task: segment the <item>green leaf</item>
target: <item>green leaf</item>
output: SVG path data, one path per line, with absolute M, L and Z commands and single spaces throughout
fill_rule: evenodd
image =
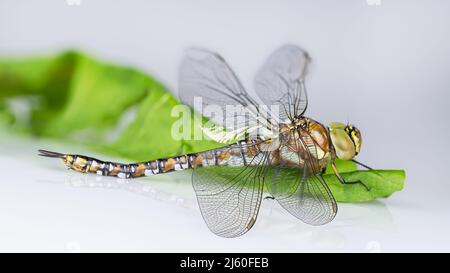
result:
M 342 202 L 359 202 L 370 201 L 379 198 L 386 198 L 396 191 L 400 191 L 404 188 L 405 174 L 405 170 L 358 170 L 357 164 L 351 161 L 347 161 L 336 159 L 335 163 L 340 173 L 346 181 L 362 181 L 369 187 L 370 191 L 367 191 L 364 186 L 357 184 L 352 184 L 342 185 L 334 174 L 334 173 L 330 165 L 328 164 L 324 177 L 337 201 Z
M 405 178 L 405 170 L 358 170 L 356 171 L 340 173 L 346 181 L 355 181 L 359 180 L 365 183 L 370 190 L 368 191 L 363 185 L 357 184 L 350 184 L 342 185 L 338 180 L 334 174 L 325 174 L 324 179 L 338 202 L 361 202 L 370 201 L 379 198 L 384 198 L 389 197 L 392 193 L 403 190 Z
M 335 160 L 335 164 L 337 167 L 337 168 L 341 173 L 346 172 L 356 171 L 358 168 L 357 164 L 355 162 L 351 161 L 336 159 Z M 328 174 L 334 174 L 334 173 L 330 164 L 329 164 L 326 169 L 325 173 Z

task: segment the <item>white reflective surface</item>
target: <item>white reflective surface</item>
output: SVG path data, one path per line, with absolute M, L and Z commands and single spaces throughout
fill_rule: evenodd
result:
M 396 193 L 388 199 L 359 204 L 339 204 L 339 212 L 333 223 L 320 227 L 314 227 L 303 224 L 285 211 L 274 200 L 264 200 L 257 222 L 252 230 L 240 238 L 228 239 L 217 237 L 208 230 L 201 217 L 187 173 L 167 174 L 153 177 L 128 180 L 77 173 L 66 169 L 60 160 L 37 157 L 36 150 L 41 147 L 52 147 L 65 150 L 69 149 L 65 145 L 19 138 L 3 134 L 0 146 L 0 164 L 2 171 L 0 182 L 0 213 L 2 220 L 0 227 L 0 251 L 147 251 L 215 251 L 226 252 L 255 251 L 345 251 L 368 252 L 391 251 L 449 251 L 450 240 L 446 233 L 450 225 L 449 217 L 443 217 L 449 207 L 435 206 L 431 203 L 424 206 L 405 193 Z

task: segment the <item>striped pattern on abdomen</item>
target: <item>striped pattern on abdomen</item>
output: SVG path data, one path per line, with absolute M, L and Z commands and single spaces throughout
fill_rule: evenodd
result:
M 61 158 L 66 165 L 71 169 L 79 172 L 88 173 L 95 173 L 99 175 L 123 178 L 133 178 L 147 176 L 200 167 L 213 166 L 243 166 L 251 163 L 253 156 L 257 154 L 258 150 L 257 146 L 247 146 L 248 142 L 242 141 L 223 148 L 216 149 L 193 154 L 183 155 L 143 162 L 134 163 L 128 164 L 104 161 L 89 156 L 64 154 L 42 150 L 39 151 L 41 156 Z
M 173 157 L 164 159 L 160 159 L 151 161 L 127 164 L 111 162 L 107 162 L 93 158 L 79 155 L 66 155 L 65 164 L 71 169 L 81 172 L 88 173 L 94 173 L 105 176 L 110 176 L 122 178 L 133 178 L 152 175 L 174 171 L 188 169 L 191 167 L 188 161 L 189 156 L 186 155 Z

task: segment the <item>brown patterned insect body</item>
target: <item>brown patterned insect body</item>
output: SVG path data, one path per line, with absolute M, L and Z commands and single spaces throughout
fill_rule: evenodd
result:
M 241 141 L 227 147 L 191 154 L 177 156 L 143 162 L 133 163 L 129 164 L 105 161 L 100 160 L 92 157 L 82 155 L 64 154 L 43 150 L 39 150 L 41 156 L 61 158 L 66 166 L 72 170 L 84 173 L 94 173 L 99 175 L 116 177 L 121 178 L 134 178 L 159 174 L 207 166 L 239 166 L 250 165 L 253 159 L 259 152 L 259 145 L 252 145 L 258 141 Z
M 272 140 L 259 140 L 248 140 L 238 142 L 227 147 L 191 154 L 177 156 L 166 158 L 128 164 L 104 161 L 89 156 L 54 153 L 49 151 L 40 150 L 42 155 L 62 158 L 67 167 L 78 172 L 89 173 L 94 173 L 99 175 L 123 178 L 135 178 L 206 166 L 239 166 L 252 165 L 254 161 L 254 157 L 258 155 L 260 151 L 266 149 L 262 147 Z M 310 171 L 316 173 L 320 173 L 326 166 L 331 157 L 335 157 L 334 151 L 331 145 L 328 129 L 320 123 L 310 118 L 302 117 L 292 124 L 283 124 L 280 128 L 280 141 L 277 147 L 270 152 L 271 158 L 278 158 L 279 162 L 264 162 L 267 164 L 282 164 L 293 166 L 303 165 L 305 156 L 309 152 L 306 147 L 299 142 L 300 138 L 315 147 L 318 163 L 315 169 Z M 292 154 L 301 154 L 293 160 Z
M 215 119 L 215 115 L 207 111 L 203 114 L 223 129 L 221 133 L 210 131 L 208 135 L 217 136 L 216 142 L 227 143 L 222 148 L 143 162 L 127 164 L 103 161 L 90 157 L 78 155 L 70 155 L 40 150 L 40 155 L 48 157 L 61 158 L 68 167 L 76 171 L 125 178 L 133 178 L 189 169 L 193 169 L 192 182 L 202 215 L 209 229 L 215 234 L 225 237 L 237 237 L 247 232 L 255 224 L 262 198 L 265 185 L 273 198 L 291 214 L 306 223 L 313 225 L 323 225 L 333 220 L 337 212 L 337 204 L 322 174 L 328 163 L 341 183 L 360 184 L 368 189 L 362 181 L 347 181 L 340 175 L 334 162 L 336 158 L 344 160 L 352 160 L 361 150 L 361 133 L 356 127 L 335 122 L 330 123 L 327 127 L 312 119 L 304 116 L 308 103 L 305 85 L 309 55 L 298 46 L 286 45 L 274 52 L 255 77 L 255 92 L 266 106 L 274 106 L 282 112 L 275 114 L 261 115 L 267 107 L 261 107 L 247 92 L 235 74 L 220 55 L 203 49 L 192 49 L 180 66 L 179 94 L 183 103 L 196 109 L 195 99 L 202 98 L 201 107 L 213 105 L 223 111 L 225 119 Z M 227 106 L 239 106 L 249 111 L 227 113 Z M 230 144 L 230 139 L 241 140 Z M 238 120 L 229 122 L 234 116 Z M 250 137 L 253 129 L 257 132 Z

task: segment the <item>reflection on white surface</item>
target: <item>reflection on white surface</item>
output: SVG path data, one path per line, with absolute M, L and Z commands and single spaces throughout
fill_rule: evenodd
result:
M 377 230 L 394 230 L 394 223 L 386 205 L 378 201 L 371 202 L 364 204 L 340 204 L 341 209 L 338 220 L 332 225 L 318 228 L 303 224 L 290 215 L 273 200 L 264 199 L 257 223 L 252 234 L 262 238 L 270 238 L 275 236 L 281 241 L 288 241 L 292 244 L 298 244 L 302 250 L 303 246 L 309 246 L 313 249 L 339 250 L 345 248 L 346 237 L 341 229 L 347 227 L 360 227 Z M 179 174 L 172 180 L 162 180 L 157 177 L 150 182 L 143 179 L 126 180 L 117 178 L 77 173 L 67 170 L 64 180 L 35 180 L 39 183 L 48 183 L 56 185 L 60 184 L 76 189 L 85 189 L 92 190 L 103 189 L 108 191 L 115 190 L 130 192 L 166 204 L 174 205 L 187 210 L 195 211 L 198 216 L 193 215 L 193 217 L 200 217 L 196 201 L 189 181 L 190 175 Z M 69 242 L 70 249 L 78 251 L 79 247 L 75 242 Z M 172 213 L 169 208 L 166 212 L 169 217 Z M 205 228 L 203 232 L 210 233 Z M 165 228 L 160 226 L 161 230 Z
M 81 174 L 77 173 L 73 174 L 72 171 L 67 171 L 70 172 L 62 183 L 70 187 L 79 188 L 95 189 L 120 190 L 126 191 L 141 195 L 152 199 L 171 204 L 174 204 L 189 209 L 196 209 L 195 200 L 187 199 L 174 193 L 167 192 L 151 185 L 148 181 L 137 181 L 140 179 L 123 179 L 112 177 L 106 177 L 93 174 Z M 48 183 L 61 184 L 61 181 L 40 180 L 36 180 L 36 182 Z
M 172 179 L 167 178 L 162 181 L 162 176 L 156 176 L 150 181 L 143 179 L 123 179 L 112 177 L 106 177 L 93 174 L 84 174 L 78 173 L 68 170 L 64 181 L 38 180 L 35 182 L 44 183 L 63 184 L 75 188 L 118 190 L 127 191 L 159 201 L 193 210 L 197 209 L 196 200 L 191 198 L 190 193 L 192 190 L 189 183 L 190 175 L 179 173 L 170 174 Z M 388 230 L 392 230 L 394 226 L 393 220 L 391 215 L 385 204 L 376 200 L 371 202 L 367 202 L 363 204 L 341 204 L 339 205 L 343 210 L 341 217 L 340 227 L 355 225 L 367 226 L 369 228 Z M 270 199 L 264 199 L 263 202 L 269 205 L 267 217 L 274 217 L 273 210 L 282 210 L 282 208 L 275 206 L 277 202 Z
M 181 172 L 145 178 L 127 180 L 74 172 L 66 169 L 60 161 L 35 156 L 37 148 L 46 147 L 64 151 L 69 149 L 65 145 L 51 142 L 45 142 L 2 135 L 0 146 L 0 165 L 2 169 L 2 177 L 0 181 L 0 216 L 2 220 L 0 227 L 0 250 L 35 251 L 169 251 L 211 251 L 230 252 L 253 251 L 355 251 L 360 252 L 449 250 L 446 232 L 450 219 L 441 216 L 446 207 L 424 206 L 409 195 L 402 193 L 395 194 L 388 199 L 358 204 L 339 204 L 339 211 L 335 220 L 328 225 L 317 227 L 306 225 L 292 216 L 273 200 L 264 200 L 256 223 L 252 230 L 243 236 L 235 239 L 220 238 L 209 231 L 202 219 L 190 181 L 190 174 Z
M 340 204 L 338 216 L 331 224 L 320 227 L 313 227 L 302 223 L 283 209 L 273 200 L 263 200 L 257 223 L 251 231 L 238 239 L 226 239 L 218 237 L 209 231 L 202 219 L 190 181 L 190 174 L 181 172 L 146 178 L 126 180 L 117 178 L 78 173 L 68 170 L 59 161 L 36 157 L 36 148 L 56 144 L 37 142 L 26 139 L 8 138 L 8 144 L 1 145 L 0 166 L 7 166 L 0 184 L 0 213 L 4 224 L 0 226 L 0 250 L 73 251 L 211 251 L 343 251 L 347 250 L 362 251 L 379 251 L 383 245 L 379 239 L 396 233 L 396 224 L 386 204 L 379 201 L 362 204 Z

